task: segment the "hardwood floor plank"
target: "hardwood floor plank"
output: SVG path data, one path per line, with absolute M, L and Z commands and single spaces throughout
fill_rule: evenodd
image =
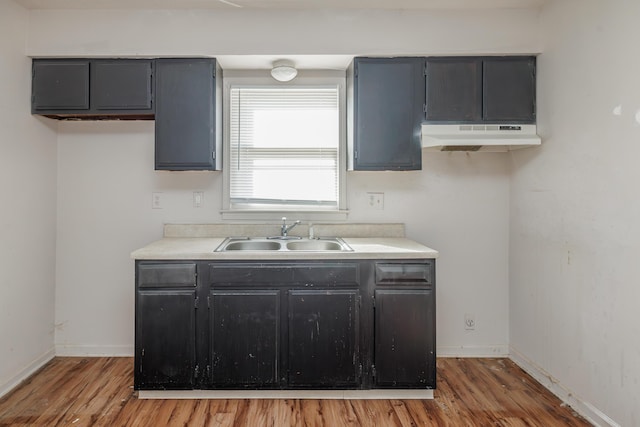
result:
M 558 426 L 581 427 L 590 425 L 508 359 L 437 359 L 438 381 L 433 400 L 260 400 L 256 399 L 202 400 L 140 400 L 133 390 L 133 362 L 131 358 L 55 358 L 13 391 L 0 400 L 0 427 L 41 426 L 108 426 L 147 427 L 170 426 L 263 427 L 309 426 L 400 427 L 453 427 L 468 426 L 541 427 Z

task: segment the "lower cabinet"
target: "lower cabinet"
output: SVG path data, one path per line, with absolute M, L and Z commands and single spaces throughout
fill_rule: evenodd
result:
M 295 387 L 324 388 L 356 388 L 359 383 L 359 347 L 358 343 L 359 307 L 359 290 L 290 290 L 288 300 L 289 321 L 288 328 L 288 384 Z
M 436 388 L 435 315 L 435 260 L 428 260 L 420 262 L 415 261 L 397 262 L 375 262 L 374 319 L 374 386 L 381 388 Z
M 433 326 L 433 311 L 435 296 L 432 290 L 375 290 L 375 347 L 374 351 L 375 369 L 375 385 L 381 387 L 416 388 L 435 388 L 435 332 Z
M 280 317 L 280 290 L 212 290 L 210 294 L 210 317 L 211 384 L 215 386 L 230 387 L 276 387 L 279 383 Z
M 139 265 L 137 271 L 136 314 L 135 329 L 135 360 L 134 383 L 136 389 L 190 389 L 194 387 L 196 374 L 196 264 L 169 264 L 167 265 Z
M 312 389 L 435 388 L 435 260 L 351 261 L 290 261 L 284 262 L 136 261 L 136 302 L 135 389 Z

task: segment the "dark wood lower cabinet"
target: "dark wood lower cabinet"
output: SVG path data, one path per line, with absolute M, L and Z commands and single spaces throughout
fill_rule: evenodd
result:
M 215 290 L 210 293 L 210 314 L 211 384 L 215 386 L 230 387 L 277 387 L 279 380 L 280 318 L 280 290 L 247 290 L 237 291 Z
M 432 326 L 434 317 L 435 295 L 432 290 L 420 290 L 389 289 L 375 291 L 375 352 L 374 356 L 375 370 L 375 385 L 381 387 L 414 388 L 435 388 L 435 331 Z
M 196 356 L 195 335 L 196 331 L 195 312 L 195 290 L 190 288 L 185 290 L 145 290 L 139 291 L 137 296 L 136 335 L 136 361 L 135 380 L 136 388 L 163 389 L 191 389 L 195 384 L 195 368 Z
M 295 387 L 324 388 L 357 388 L 360 379 L 358 374 L 359 366 L 358 326 L 359 322 L 359 290 L 290 290 L 288 301 L 289 314 L 288 335 L 289 356 L 288 367 L 288 384 Z
M 290 261 L 284 262 L 136 261 L 136 328 L 135 389 L 316 389 L 435 388 L 435 260 L 342 261 Z

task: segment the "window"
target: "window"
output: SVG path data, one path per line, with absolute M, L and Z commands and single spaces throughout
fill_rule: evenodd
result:
M 295 84 L 270 83 L 256 84 L 254 79 L 224 79 L 229 81 L 227 88 L 227 125 L 225 178 L 227 179 L 225 203 L 230 211 L 294 211 L 298 212 L 339 211 L 342 205 L 344 159 L 343 140 L 342 100 L 344 91 L 338 81 L 311 84 L 309 79 L 298 78 Z

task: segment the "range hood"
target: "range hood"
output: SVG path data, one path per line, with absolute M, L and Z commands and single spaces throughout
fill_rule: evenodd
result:
M 427 150 L 434 151 L 478 151 L 501 152 L 540 145 L 542 141 L 536 132 L 536 125 L 504 124 L 491 124 L 487 125 L 473 124 L 452 125 L 446 124 L 422 124 L 422 147 Z

